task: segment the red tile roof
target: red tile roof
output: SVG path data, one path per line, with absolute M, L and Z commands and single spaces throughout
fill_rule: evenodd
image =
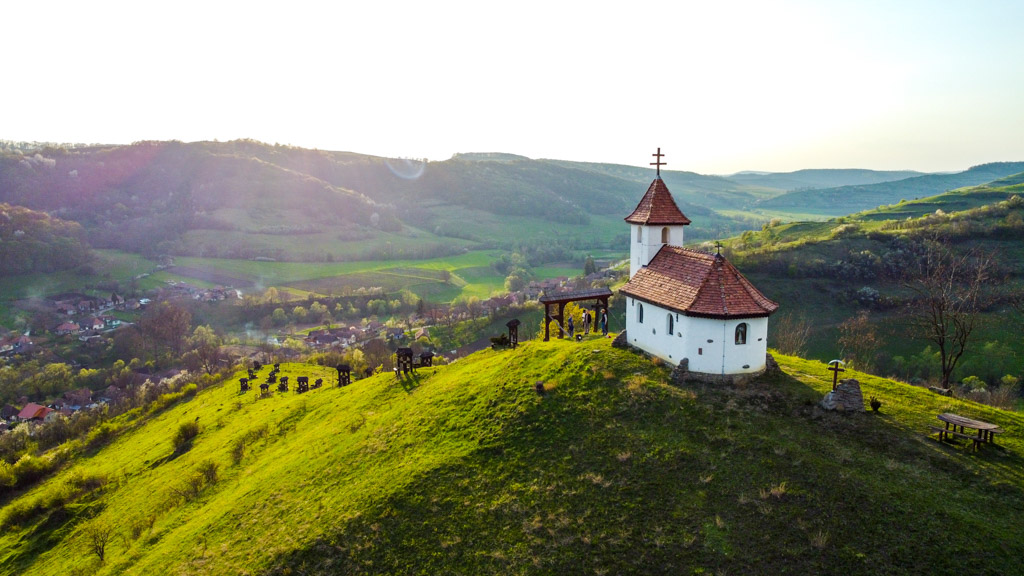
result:
M 44 419 L 53 409 L 33 403 L 29 403 L 18 413 L 18 419 L 22 420 L 37 419 Z
M 624 220 L 632 224 L 651 225 L 687 225 L 692 222 L 680 211 L 667 187 L 661 178 L 656 178 L 652 183 L 634 211 Z
M 765 297 L 730 263 L 723 257 L 666 244 L 655 256 L 647 266 L 640 269 L 621 289 L 621 293 L 656 305 L 692 316 L 719 318 L 761 317 L 771 315 L 779 305 Z

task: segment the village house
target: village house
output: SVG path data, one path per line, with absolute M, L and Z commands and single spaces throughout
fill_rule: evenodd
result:
M 553 292 L 564 286 L 569 278 L 563 276 L 556 278 L 529 282 L 523 292 L 527 299 L 535 299 L 545 292 Z
M 93 311 L 99 309 L 99 304 L 97 300 L 91 299 L 83 299 L 78 302 L 77 307 L 78 311 L 83 313 Z
M 28 350 L 34 344 L 26 333 L 25 335 L 16 335 L 0 340 L 0 355 L 10 355 L 22 353 Z
M 241 298 L 240 294 L 236 289 L 221 287 L 220 286 L 197 293 L 194 298 L 204 302 L 209 302 L 222 301 L 228 299 L 237 299 Z
M 106 328 L 115 328 L 121 325 L 121 320 L 115 317 L 108 315 L 103 315 L 98 317 L 99 320 L 101 320 Z
M 9 404 L 5 404 L 0 410 L 0 419 L 9 422 L 17 418 L 20 411 L 16 408 Z
M 330 331 L 337 339 L 339 344 L 343 346 L 348 346 L 356 343 L 362 335 L 362 331 L 356 327 L 352 326 L 333 329 Z
M 767 298 L 719 253 L 710 254 L 683 247 L 684 227 L 691 222 L 679 209 L 661 177 L 658 163 L 658 174 L 634 211 L 624 219 L 630 224 L 630 280 L 619 290 L 626 298 L 626 338 L 629 344 L 674 365 L 683 364 L 690 373 L 721 376 L 728 376 L 760 373 L 766 369 L 768 318 L 779 306 Z
M 486 300 L 481 303 L 484 311 L 491 315 L 507 309 L 510 307 L 519 304 L 516 293 L 510 293 L 508 294 L 492 297 Z
M 90 317 L 83 321 L 79 324 L 81 331 L 96 331 L 101 330 L 105 327 L 105 323 L 98 318 L 94 317 Z
M 80 331 L 80 327 L 77 323 L 69 322 L 64 322 L 57 326 L 54 330 L 54 334 L 61 335 L 76 334 Z
M 54 403 L 54 407 L 64 415 L 69 415 L 89 406 L 92 402 L 92 391 L 86 388 L 69 391 L 64 393 L 63 397 Z
M 326 329 L 322 329 L 310 332 L 305 339 L 306 344 L 312 347 L 319 348 L 334 345 L 338 340 L 336 336 Z
M 17 415 L 17 419 L 21 421 L 34 421 L 47 422 L 51 421 L 59 415 L 54 409 L 34 403 L 27 403 Z

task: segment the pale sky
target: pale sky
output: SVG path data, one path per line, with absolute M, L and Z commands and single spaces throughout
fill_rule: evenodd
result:
M 270 143 L 389 156 L 443 160 L 458 152 L 510 152 L 530 157 L 645 165 L 660 145 L 670 169 L 722 175 L 742 170 L 788 171 L 803 168 L 857 168 L 950 171 L 989 161 L 1024 161 L 1024 1 L 825 1 L 584 2 L 390 1 L 283 2 L 61 0 L 53 2 L 6 2 L 0 23 L 4 52 L 0 89 L 0 139 L 92 143 L 128 143 L 139 140 L 199 140 L 252 138 Z

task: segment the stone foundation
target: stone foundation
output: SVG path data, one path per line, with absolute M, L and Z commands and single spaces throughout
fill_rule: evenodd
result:
M 766 365 L 764 369 L 755 372 L 735 374 L 712 374 L 688 371 L 688 358 L 683 358 L 673 369 L 670 376 L 670 381 L 679 385 L 689 382 L 698 382 L 716 385 L 739 385 L 744 384 L 766 374 L 779 374 L 780 369 L 771 354 L 766 354 Z M 629 344 L 626 331 L 622 331 L 615 338 L 612 344 L 614 348 L 629 350 L 647 357 L 652 356 L 645 351 Z
M 780 369 L 771 354 L 766 354 L 766 365 L 765 369 L 755 372 L 735 374 L 712 374 L 688 371 L 688 359 L 683 359 L 673 370 L 670 377 L 672 382 L 681 385 L 688 382 L 696 382 L 714 385 L 729 386 L 742 385 L 752 381 L 765 374 L 777 373 Z
M 612 347 L 622 349 L 629 349 L 633 348 L 628 344 L 627 336 L 627 332 L 624 330 L 613 339 Z
M 828 410 L 862 412 L 865 410 L 864 400 L 859 382 L 854 379 L 844 379 L 837 385 L 835 390 L 827 393 L 820 404 L 824 409 Z

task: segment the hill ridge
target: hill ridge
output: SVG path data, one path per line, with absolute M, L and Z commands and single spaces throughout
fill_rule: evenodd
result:
M 1023 502 L 1022 417 L 857 373 L 866 393 L 883 399 L 882 414 L 842 415 L 821 412 L 813 406 L 830 384 L 822 364 L 779 356 L 785 373 L 732 389 L 668 383 L 668 369 L 600 338 L 579 343 L 530 341 L 516 350 L 486 351 L 401 381 L 388 374 L 299 396 L 289 392 L 262 400 L 239 394 L 232 379 L 154 415 L 148 422 L 7 504 L 6 510 L 62 489 L 77 475 L 106 477 L 102 488 L 0 535 L 0 569 L 5 573 L 254 573 L 522 573 L 712 571 L 780 573 L 840 570 L 850 574 L 893 573 L 945 572 L 966 562 L 981 571 L 1011 572 L 1024 546 L 1015 512 Z M 925 437 L 937 411 L 958 411 L 1001 424 L 1006 431 L 999 448 L 986 447 L 978 454 Z M 91 526 L 113 523 L 125 541 L 114 540 L 103 563 L 82 549 Z M 188 451 L 172 454 L 171 437 L 181 423 L 197 421 L 201 430 Z M 200 476 L 207 462 L 216 463 L 215 478 L 189 498 L 186 479 Z M 282 374 L 331 374 L 331 368 L 285 363 Z M 532 389 L 539 379 L 546 388 L 542 396 Z
M 862 211 L 881 205 L 894 204 L 900 201 L 930 196 L 965 186 L 976 186 L 1024 171 L 1024 162 L 996 162 L 974 166 L 965 171 L 952 174 L 928 174 L 900 180 L 875 184 L 789 192 L 760 202 L 757 208 L 776 210 L 794 209 L 803 212 L 814 212 L 834 216 L 841 216 Z

